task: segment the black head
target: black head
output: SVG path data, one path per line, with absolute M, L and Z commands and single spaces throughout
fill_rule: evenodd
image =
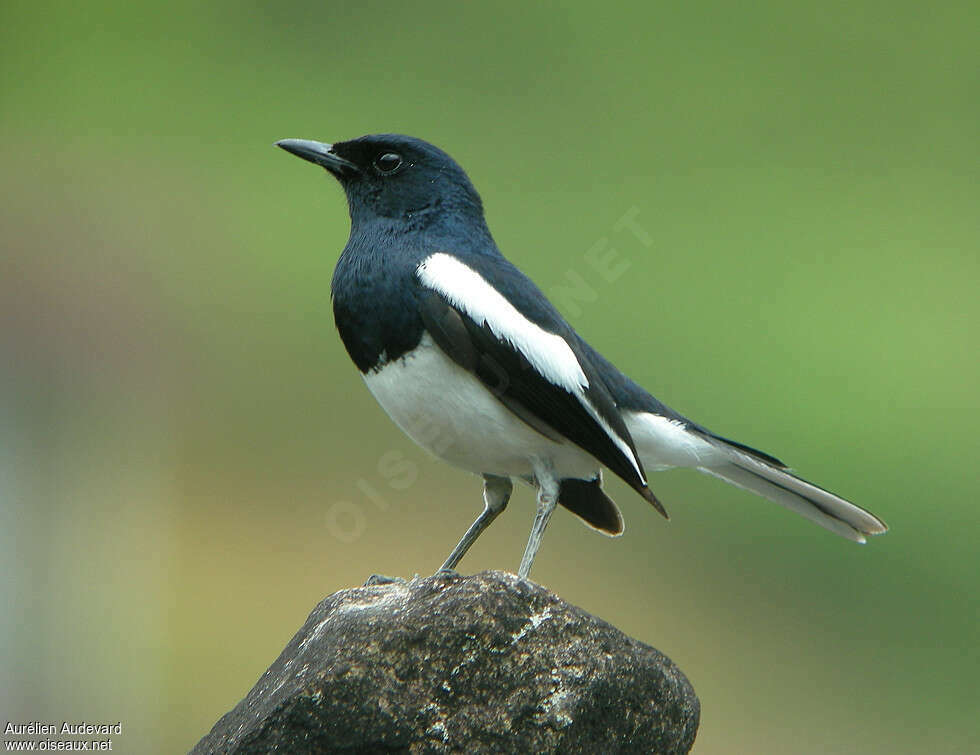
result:
M 479 196 L 463 169 L 447 154 L 429 143 L 409 136 L 387 134 L 365 136 L 345 142 L 331 144 L 304 140 L 288 139 L 277 142 L 277 146 L 304 159 L 322 166 L 339 180 L 347 195 L 351 216 L 355 223 L 376 218 L 401 218 L 423 223 L 426 217 L 447 213 L 473 214 L 482 220 L 482 204 Z

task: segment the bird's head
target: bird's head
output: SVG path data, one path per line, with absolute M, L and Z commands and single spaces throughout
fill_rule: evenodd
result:
M 429 215 L 452 213 L 471 214 L 482 221 L 482 204 L 479 196 L 463 169 L 445 152 L 420 139 L 401 135 L 385 134 L 364 136 L 353 140 L 331 144 L 297 139 L 285 139 L 275 143 L 284 150 L 323 167 L 340 182 L 346 193 L 352 219 L 356 223 L 377 218 L 404 218 L 418 221 Z

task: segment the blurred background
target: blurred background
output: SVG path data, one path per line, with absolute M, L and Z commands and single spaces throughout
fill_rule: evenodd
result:
M 403 437 L 369 396 L 335 333 L 329 299 L 330 273 L 349 232 L 343 193 L 325 173 L 272 147 L 284 136 L 336 141 L 382 130 L 420 135 L 455 155 L 480 189 L 500 248 L 547 291 L 586 338 L 661 399 L 716 431 L 780 456 L 799 472 L 878 513 L 893 530 L 860 548 L 784 510 L 692 471 L 655 475 L 651 484 L 674 517 L 668 524 L 617 480 L 608 485 L 628 519 L 625 537 L 609 541 L 559 512 L 535 565 L 534 580 L 671 656 L 689 676 L 704 706 L 696 753 L 900 753 L 969 751 L 978 737 L 978 386 L 980 123 L 976 4 L 891 2 L 634 4 L 598 12 L 593 4 L 314 2 L 33 3 L 4 0 L 0 14 L 0 709 L 4 721 L 122 721 L 117 752 L 184 752 L 245 694 L 322 597 L 378 573 L 408 576 L 434 572 L 481 506 L 479 480 L 432 460 Z M 461 570 L 516 569 L 533 515 L 532 493 L 521 487 L 510 508 L 461 563 Z M 617 276 L 596 277 L 587 254 L 602 244 L 617 251 Z

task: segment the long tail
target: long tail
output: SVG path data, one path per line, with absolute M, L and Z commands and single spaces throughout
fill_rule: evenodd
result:
M 717 437 L 711 437 L 709 443 L 723 453 L 712 458 L 710 466 L 697 466 L 699 471 L 714 476 L 786 507 L 837 534 L 860 543 L 866 542 L 866 536 L 881 534 L 887 531 L 887 525 L 871 513 L 832 493 L 794 475 L 785 468 L 773 463 L 777 460 Z

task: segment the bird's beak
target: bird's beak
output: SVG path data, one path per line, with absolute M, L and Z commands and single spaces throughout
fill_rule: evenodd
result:
M 350 172 L 358 172 L 358 168 L 352 163 L 336 154 L 332 150 L 332 144 L 300 139 L 284 139 L 276 142 L 275 145 L 305 160 L 318 164 L 337 176 Z

